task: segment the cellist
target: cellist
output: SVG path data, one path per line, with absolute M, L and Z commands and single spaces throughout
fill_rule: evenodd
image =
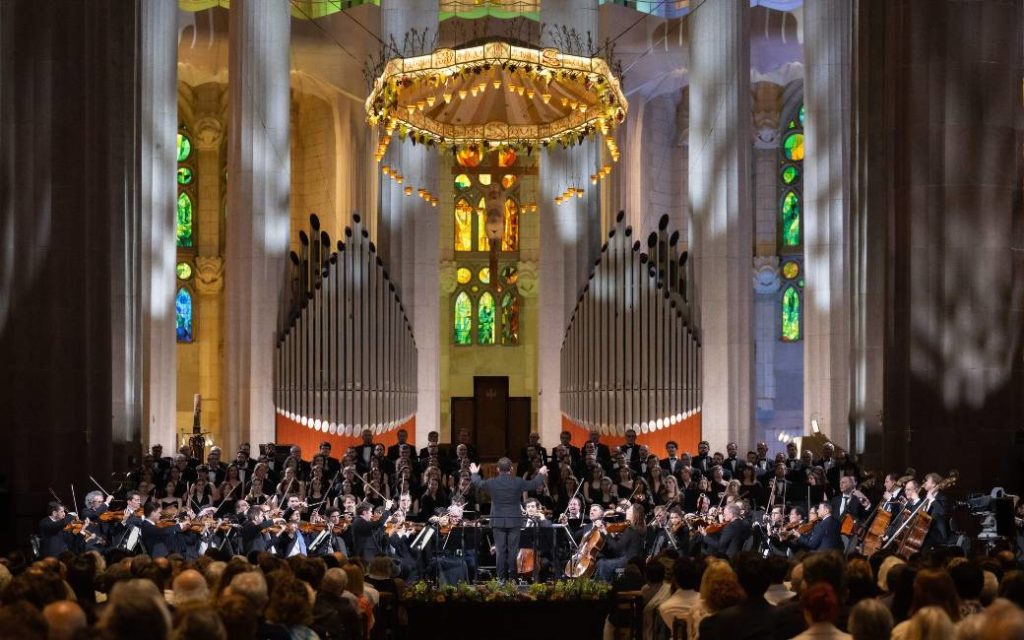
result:
M 943 479 L 936 473 L 930 473 L 925 476 L 922 486 L 925 492 L 923 511 L 929 514 L 932 518 L 932 522 L 922 545 L 922 551 L 933 547 L 946 544 L 949 537 L 949 509 L 947 497 L 938 488 Z
M 625 567 L 630 558 L 641 556 L 646 533 L 646 527 L 643 507 L 638 504 L 631 504 L 626 511 L 626 528 L 616 537 L 606 536 L 603 557 L 598 560 L 597 567 L 597 578 L 611 582 L 617 569 Z M 603 532 L 608 532 L 608 526 L 602 521 L 599 526 Z

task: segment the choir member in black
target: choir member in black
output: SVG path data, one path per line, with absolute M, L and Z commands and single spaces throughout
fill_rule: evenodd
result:
M 52 501 L 48 503 L 49 515 L 41 520 L 39 526 L 40 551 L 41 557 L 57 557 L 68 550 L 74 539 L 71 533 L 64 531 L 65 527 L 73 522 L 76 514 L 66 512 L 64 505 L 60 502 Z
M 742 549 L 744 543 L 751 533 L 750 525 L 741 516 L 741 507 L 734 503 L 726 506 L 723 510 L 725 526 L 719 533 L 704 534 L 704 543 L 709 553 L 714 554 L 722 554 L 730 558 L 735 557 Z
M 629 506 L 626 512 L 627 527 L 620 533 L 614 534 L 605 533 L 605 544 L 602 557 L 598 560 L 596 571 L 596 577 L 610 583 L 615 575 L 616 570 L 624 567 L 631 558 L 642 557 L 646 531 L 643 506 L 633 504 Z M 607 526 L 602 520 L 598 527 L 607 532 Z
M 692 467 L 684 466 L 679 472 L 678 488 L 681 495 L 680 499 L 682 508 L 685 513 L 692 513 L 697 511 L 698 502 L 698 498 L 701 493 L 706 491 L 700 488 L 700 482 L 694 478 Z M 668 481 L 668 477 L 666 477 L 666 484 Z
M 251 480 L 257 461 L 250 457 L 247 444 L 245 449 L 241 448 L 236 452 L 236 457 L 233 464 L 238 468 L 239 476 L 243 483 L 247 485 Z
M 341 468 L 341 464 L 339 460 L 331 456 L 332 450 L 332 444 L 328 441 L 322 441 L 319 447 L 318 455 L 322 456 L 324 460 L 324 476 L 328 479 L 334 478 Z
M 792 496 L 794 502 L 802 502 L 806 500 L 811 506 L 827 501 L 831 498 L 828 482 L 821 466 L 815 466 L 810 469 L 807 475 L 806 484 L 804 488 L 804 495 L 800 496 Z
M 219 486 L 225 479 L 227 471 L 227 466 L 221 462 L 221 449 L 218 447 L 213 447 L 207 457 L 206 471 L 208 475 L 208 480 L 212 485 Z
M 154 558 L 165 557 L 173 553 L 184 553 L 183 542 L 180 538 L 182 530 L 189 526 L 187 521 L 164 523 L 158 524 L 161 512 L 159 506 L 151 502 L 143 506 L 144 517 L 141 523 L 142 543 L 148 555 Z
M 562 431 L 560 435 L 560 442 L 559 446 L 564 448 L 570 456 L 571 465 L 578 470 L 582 462 L 582 454 L 580 448 L 571 444 L 572 437 L 570 431 Z
M 740 488 L 739 489 L 739 497 L 745 500 L 755 508 L 764 508 L 767 504 L 767 494 L 764 485 L 756 477 L 755 469 L 745 465 L 740 468 L 739 475 Z
M 735 478 L 739 477 L 740 468 L 747 466 L 745 462 L 737 457 L 738 449 L 738 445 L 734 442 L 729 442 L 726 448 L 726 455 L 721 464 L 730 476 L 730 477 Z
M 716 497 L 719 501 L 717 504 L 725 504 L 721 501 L 728 487 L 728 482 L 724 477 L 724 470 L 721 466 L 715 465 L 711 470 L 708 479 L 708 490 L 711 495 L 714 503 Z
M 387 457 L 393 464 L 400 458 L 403 447 L 409 450 L 409 459 L 415 460 L 414 450 L 408 440 L 408 431 L 403 428 L 399 428 L 396 433 L 397 439 L 397 443 L 387 448 Z
M 638 474 L 641 468 L 641 464 L 645 461 L 641 456 L 640 447 L 636 442 L 637 435 L 634 429 L 628 429 L 625 433 L 626 443 L 618 447 L 619 451 L 623 454 L 623 459 L 628 467 Z
M 592 428 L 589 432 L 589 438 L 584 447 L 591 446 L 599 464 L 606 469 L 611 469 L 611 453 L 607 445 L 600 443 L 600 431 Z
M 380 533 L 386 524 L 387 518 L 394 511 L 394 502 L 387 499 L 384 503 L 384 513 L 375 518 L 372 504 L 364 501 L 356 506 L 356 515 L 351 525 L 353 544 L 350 553 L 354 556 L 362 557 L 367 564 L 381 551 L 382 547 Z
M 446 508 L 451 504 L 451 500 L 441 487 L 440 482 L 436 477 L 430 477 L 427 482 L 425 493 L 419 497 L 420 517 L 424 520 L 435 514 L 438 510 Z
M 698 455 L 692 459 L 692 467 L 698 471 L 703 476 L 709 475 L 713 464 L 710 454 L 710 444 L 706 441 L 701 441 L 698 445 Z

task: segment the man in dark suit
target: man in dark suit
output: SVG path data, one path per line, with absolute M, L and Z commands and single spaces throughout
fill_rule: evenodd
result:
M 408 441 L 408 431 L 403 428 L 398 429 L 396 434 L 397 438 L 397 443 L 387 448 L 387 459 L 393 463 L 399 459 L 402 448 L 402 446 L 406 446 L 410 448 L 409 453 L 409 458 L 413 461 L 415 461 L 415 451 L 411 444 Z
M 176 523 L 169 526 L 158 527 L 157 522 L 160 516 L 160 505 L 152 501 L 145 504 L 143 508 L 144 518 L 141 523 L 142 537 L 142 542 L 149 555 L 154 558 L 165 557 L 173 553 L 178 553 L 182 551 L 178 539 L 182 530 L 188 526 L 187 522 Z
M 328 480 L 334 479 L 340 470 L 341 464 L 337 458 L 331 456 L 332 450 L 332 444 L 328 441 L 322 441 L 319 447 L 319 455 L 324 456 L 325 462 L 322 477 Z
M 725 507 L 724 516 L 726 526 L 718 535 L 706 536 L 704 540 L 709 552 L 723 554 L 730 558 L 735 557 L 741 550 L 746 539 L 750 536 L 751 530 L 749 523 L 740 517 L 741 511 L 739 506 L 735 504 L 730 504 Z
M 74 518 L 74 514 L 66 512 L 63 504 L 52 500 L 48 505 L 48 516 L 42 519 L 39 525 L 40 551 L 41 557 L 57 557 L 69 549 L 69 543 L 72 539 L 72 535 L 64 531 L 65 526 L 71 523 Z
M 748 596 L 743 603 L 722 610 L 701 620 L 699 627 L 699 638 L 709 640 L 752 640 L 774 637 L 775 609 L 763 596 L 770 585 L 769 563 L 754 552 L 744 552 L 735 558 L 733 565 L 739 582 Z
M 543 465 L 547 465 L 549 460 L 546 448 L 541 445 L 538 432 L 531 432 L 528 437 L 528 445 L 521 448 L 518 469 L 521 473 L 525 469 L 530 469 L 530 459 L 529 450 L 531 447 L 540 458 Z
M 706 441 L 701 441 L 698 445 L 698 455 L 692 459 L 692 467 L 698 471 L 701 476 L 709 476 L 713 463 L 710 454 L 710 444 Z
M 659 463 L 660 467 L 666 472 L 675 476 L 678 471 L 683 465 L 681 459 L 677 457 L 678 449 L 678 444 L 674 441 L 668 441 L 666 444 L 667 457 Z
M 364 429 L 361 434 L 362 443 L 355 448 L 356 452 L 356 465 L 360 473 L 366 473 L 369 468 L 369 462 L 373 455 L 375 447 L 373 440 L 373 432 L 369 429 Z
M 800 546 L 812 551 L 827 550 L 843 550 L 843 544 L 840 533 L 840 522 L 832 514 L 831 505 L 827 502 L 822 502 L 817 509 L 819 520 L 811 532 L 800 536 L 799 541 Z
M 570 455 L 573 468 L 578 469 L 582 462 L 582 454 L 580 448 L 571 444 L 572 434 L 568 431 L 562 431 L 560 435 L 560 444 L 567 449 Z
M 815 462 L 815 466 L 821 466 L 825 472 L 826 478 L 831 486 L 837 486 L 839 481 L 840 469 L 838 462 L 834 456 L 835 447 L 832 443 L 827 442 L 823 445 L 822 452 L 822 457 Z
M 641 459 L 640 445 L 636 442 L 637 435 L 634 429 L 628 429 L 625 433 L 626 443 L 620 446 L 619 449 L 622 453 L 626 464 L 634 473 L 640 473 L 641 469 L 641 463 L 646 461 Z
M 383 529 L 388 517 L 394 510 L 394 504 L 392 500 L 385 500 L 384 505 L 385 512 L 377 520 L 373 520 L 373 505 L 368 502 L 361 502 L 356 507 L 356 516 L 351 525 L 353 544 L 351 552 L 353 556 L 361 556 L 367 564 L 377 555 L 381 552 L 381 545 L 377 534 Z
M 848 513 L 853 517 L 854 521 L 859 523 L 870 511 L 871 505 L 867 498 L 858 492 L 855 493 L 856 481 L 853 476 L 842 476 L 839 482 L 840 493 L 831 499 L 830 504 L 834 517 L 841 522 L 844 516 Z
M 738 450 L 738 444 L 730 441 L 727 445 L 727 455 L 722 462 L 722 466 L 731 478 L 739 478 L 739 472 L 742 467 L 745 466 L 745 462 L 737 458 Z
M 470 464 L 471 479 L 474 487 L 487 493 L 491 499 L 491 523 L 495 546 L 498 579 L 508 579 L 514 571 L 516 556 L 519 546 L 520 531 L 523 525 L 523 521 L 521 501 L 523 492 L 537 490 L 542 486 L 548 471 L 546 466 L 542 466 L 535 477 L 529 481 L 512 475 L 512 461 L 505 456 L 496 463 L 499 473 L 497 477 L 486 480 L 482 480 L 479 474 L 480 466 L 475 463 Z
M 607 471 L 612 469 L 612 463 L 610 451 L 607 445 L 599 442 L 600 434 L 599 429 L 590 429 L 588 442 L 593 444 L 595 454 L 599 463 Z
M 248 509 L 246 521 L 242 525 L 242 538 L 244 551 L 248 554 L 255 552 L 259 553 L 267 551 L 275 545 L 272 536 L 265 531 L 273 523 L 265 517 L 265 513 L 258 505 Z
M 420 449 L 418 457 L 421 467 L 428 460 L 431 454 L 430 448 L 431 446 L 435 447 L 435 454 L 440 455 L 440 453 L 436 448 L 438 446 L 439 438 L 439 433 L 436 431 L 430 431 L 427 436 L 428 440 L 428 446 Z
M 942 480 L 941 476 L 935 473 L 928 473 L 921 486 L 925 493 L 923 511 L 927 512 L 932 518 L 932 522 L 924 540 L 921 549 L 926 550 L 935 546 L 947 544 L 949 537 L 949 515 L 950 511 L 947 498 L 940 492 L 938 487 Z

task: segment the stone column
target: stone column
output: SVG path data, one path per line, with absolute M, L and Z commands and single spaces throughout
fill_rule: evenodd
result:
M 0 548 L 24 548 L 51 497 L 50 486 L 69 504 L 71 482 L 82 500 L 89 474 L 100 479 L 128 466 L 128 455 L 138 455 L 144 429 L 142 363 L 146 350 L 141 329 L 146 302 L 142 294 L 144 245 L 140 172 L 152 170 L 153 157 L 173 149 L 173 127 L 161 150 L 141 149 L 138 134 L 154 124 L 139 81 L 152 70 L 143 69 L 139 55 L 151 35 L 136 3 L 12 0 L 0 3 L 0 167 L 5 185 L 0 210 L 0 349 L 3 360 L 0 383 L 0 430 L 6 437 L 6 463 L 0 501 Z
M 804 308 L 804 431 L 809 434 L 811 421 L 817 419 L 823 432 L 841 447 L 849 449 L 850 379 L 850 271 L 849 266 L 852 73 L 853 4 L 846 0 L 823 0 L 806 3 L 804 12 L 805 90 L 804 102 L 806 111 L 804 176 L 804 241 L 806 282 Z
M 177 52 L 177 6 L 166 1 L 140 4 L 141 45 L 139 49 L 140 114 L 139 147 L 141 167 L 139 178 L 143 247 L 141 288 L 144 301 L 143 329 L 144 353 L 142 360 L 146 424 L 145 443 L 163 445 L 165 454 L 172 455 L 176 448 L 176 360 L 175 315 L 176 213 Z
M 689 16 L 690 98 L 689 188 L 696 263 L 698 317 L 702 334 L 703 386 L 702 421 L 704 439 L 720 444 L 729 441 L 749 442 L 752 434 L 753 374 L 751 257 L 753 217 L 750 189 L 750 152 L 751 102 L 750 93 L 749 4 L 745 2 L 704 2 Z
M 597 152 L 586 146 L 567 150 L 550 148 L 541 156 L 539 177 L 540 252 L 538 264 L 538 373 L 538 430 L 542 442 L 557 442 L 561 426 L 560 387 L 560 350 L 568 319 L 576 300 L 581 282 L 585 282 L 588 271 L 585 264 L 590 235 L 581 230 L 592 217 L 585 200 L 597 200 L 597 191 L 589 184 L 588 177 L 595 169 Z M 566 0 L 541 4 L 541 24 L 548 25 L 549 30 L 563 26 L 574 28 L 585 42 L 588 30 L 598 40 L 598 4 L 596 0 Z M 566 188 L 574 174 L 588 192 L 585 199 L 573 198 L 559 207 L 553 199 Z M 541 35 L 542 46 L 557 46 L 549 31 Z
M 290 167 L 289 144 L 289 60 L 290 20 L 288 3 L 281 1 L 233 0 L 230 13 L 229 69 L 230 103 L 228 158 L 228 228 L 226 248 L 225 373 L 225 446 L 233 447 L 243 440 L 256 444 L 273 441 L 275 432 L 272 392 L 274 341 L 279 313 L 279 303 L 285 283 L 285 262 L 288 248 Z
M 388 156 L 406 178 L 401 187 L 388 180 L 383 180 L 381 189 L 389 189 L 390 195 L 380 213 L 380 238 L 387 238 L 389 265 L 401 288 L 401 295 L 416 337 L 418 369 L 416 447 L 426 447 L 428 431 L 440 431 L 450 425 L 440 425 L 440 392 L 439 341 L 450 337 L 440 335 L 441 291 L 438 216 L 449 212 L 440 213 L 414 194 L 420 186 L 438 194 L 438 168 L 440 161 L 437 150 L 401 141 L 394 135 Z M 421 33 L 428 30 L 428 42 L 438 30 L 438 0 L 383 0 L 381 7 L 381 40 L 391 43 L 391 37 L 401 47 L 407 32 L 414 29 Z M 404 51 L 389 55 L 421 55 L 430 51 Z M 405 186 L 413 186 L 414 196 L 404 196 L 402 192 Z

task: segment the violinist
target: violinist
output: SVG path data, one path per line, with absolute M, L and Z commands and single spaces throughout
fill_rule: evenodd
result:
M 108 512 L 101 517 L 101 521 L 112 515 L 110 519 L 114 524 L 108 529 L 108 536 L 115 548 L 122 548 L 128 541 L 132 530 L 140 526 L 142 522 L 140 515 L 143 503 L 143 495 L 136 491 L 131 491 L 128 495 L 126 507 L 122 513 L 114 513 Z
M 642 556 L 644 542 L 646 535 L 646 527 L 643 506 L 636 504 L 631 504 L 626 511 L 626 527 L 616 536 L 609 534 L 609 525 L 601 521 L 598 526 L 606 535 L 603 557 L 598 560 L 596 571 L 596 577 L 610 583 L 615 576 L 616 570 L 623 568 L 631 558 Z
M 830 502 L 821 502 L 817 508 L 818 521 L 811 532 L 800 536 L 798 543 L 800 547 L 813 551 L 837 549 L 841 551 L 844 547 L 840 532 L 840 521 L 833 516 Z
M 348 555 L 347 546 L 341 534 L 348 524 L 343 518 L 341 510 L 336 507 L 331 507 L 326 510 L 324 518 L 315 515 L 311 517 L 311 523 L 315 520 L 316 524 L 324 526 L 322 531 L 318 531 L 310 542 L 309 549 L 309 555 L 313 557 L 328 555 L 338 552 Z
M 661 553 L 670 549 L 680 550 L 674 537 L 669 541 L 669 524 L 670 512 L 663 506 L 659 505 L 654 507 L 654 516 L 648 527 L 647 534 L 646 549 L 648 550 L 647 557 L 649 559 L 656 557 Z M 675 511 L 678 517 L 678 521 L 681 525 L 681 514 L 677 511 Z
M 400 508 L 392 514 L 390 524 L 385 526 L 388 533 L 388 542 L 393 551 L 393 556 L 398 562 L 400 566 L 400 577 L 408 581 L 416 581 L 419 577 L 419 566 L 416 552 L 411 548 L 417 532 L 423 525 L 414 525 L 405 519 L 405 512 Z
M 384 504 L 385 514 L 375 518 L 373 512 L 373 504 L 363 501 L 357 505 L 355 511 L 356 516 L 351 525 L 353 542 L 352 551 L 353 556 L 361 556 L 367 564 L 377 555 L 381 552 L 382 545 L 379 539 L 379 533 L 384 527 L 387 522 L 387 518 L 394 512 L 394 501 L 385 499 Z
M 742 511 L 739 503 L 730 503 L 723 508 L 723 519 L 725 526 L 717 533 L 709 532 L 710 527 L 701 529 L 704 536 L 704 544 L 710 554 L 723 554 L 731 559 L 741 551 L 744 543 L 751 534 L 751 527 L 741 516 Z
M 48 503 L 48 516 L 42 519 L 39 524 L 40 552 L 41 557 L 57 557 L 69 550 L 69 545 L 73 539 L 71 534 L 65 531 L 65 527 L 74 521 L 77 514 L 66 512 L 64 505 L 60 502 L 52 501 Z
M 266 512 L 257 505 L 248 509 L 246 522 L 242 524 L 242 542 L 244 551 L 249 554 L 266 552 L 274 548 L 274 540 L 271 533 L 266 530 L 274 523 L 266 518 Z
M 145 504 L 143 508 L 144 518 L 141 522 L 142 536 L 142 542 L 149 555 L 154 558 L 165 557 L 173 553 L 181 553 L 185 550 L 179 537 L 183 529 L 188 528 L 188 521 L 174 522 L 167 526 L 158 526 L 161 510 L 158 505 L 151 502 Z
M 471 541 L 467 539 L 468 530 L 463 525 L 463 512 L 461 504 L 455 502 L 445 510 L 444 514 L 430 519 L 437 527 L 435 567 L 439 574 L 439 581 L 447 584 L 469 581 L 477 565 L 476 537 Z
M 86 544 L 86 551 L 106 545 L 105 536 L 101 522 L 101 516 L 109 510 L 109 505 L 113 499 L 113 495 L 104 496 L 102 491 L 91 491 L 85 495 L 85 507 L 81 512 L 81 519 L 90 521 L 86 536 L 91 541 Z
M 283 513 L 284 526 L 277 540 L 276 549 L 279 556 L 286 558 L 297 555 L 307 556 L 308 552 L 308 542 L 305 534 L 301 529 L 301 508 L 288 506 Z

